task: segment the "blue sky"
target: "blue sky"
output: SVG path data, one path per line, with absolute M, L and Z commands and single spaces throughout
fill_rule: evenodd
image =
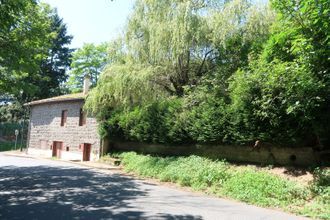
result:
M 80 47 L 85 43 L 99 43 L 111 40 L 120 34 L 126 22 L 128 16 L 132 9 L 135 0 L 57 0 L 41 0 L 41 2 L 45 2 L 53 7 L 57 8 L 59 16 L 63 18 L 64 22 L 67 24 L 68 33 L 74 37 L 71 44 L 72 49 Z
M 85 43 L 96 43 L 96 44 L 113 39 L 120 34 L 132 9 L 135 0 L 57 0 L 41 0 L 41 2 L 45 2 L 49 4 L 54 8 L 57 8 L 59 14 L 67 25 L 68 33 L 74 37 L 71 44 L 71 48 L 79 48 Z M 260 2 L 266 2 L 269 0 L 253 0 L 255 3 Z

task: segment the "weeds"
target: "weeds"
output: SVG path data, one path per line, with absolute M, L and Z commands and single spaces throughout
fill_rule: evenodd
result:
M 249 203 L 265 207 L 270 207 L 281 208 L 288 211 L 302 215 L 322 219 L 330 219 L 330 171 L 325 169 L 315 169 L 314 174 L 314 181 L 308 186 L 304 186 L 292 181 L 288 180 L 267 172 L 258 170 L 251 168 L 238 168 L 224 161 L 213 161 L 209 159 L 197 156 L 181 157 L 159 157 L 147 155 L 139 155 L 133 152 L 120 153 L 115 155 L 122 160 L 125 170 L 146 177 L 159 179 L 161 181 L 177 183 L 183 186 L 191 187 L 196 190 L 200 190 L 221 196 L 225 196 Z

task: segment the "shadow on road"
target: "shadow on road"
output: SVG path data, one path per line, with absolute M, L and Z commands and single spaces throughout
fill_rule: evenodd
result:
M 186 215 L 173 215 L 166 213 L 159 213 L 155 215 L 141 211 L 134 206 L 134 200 L 138 197 L 142 197 L 148 195 L 148 190 L 139 187 L 140 183 L 131 178 L 122 176 L 118 174 L 103 174 L 86 169 L 70 167 L 69 168 L 61 167 L 42 166 L 26 167 L 6 166 L 0 168 L 0 219 L 105 219 L 179 219 L 183 220 L 202 219 L 198 216 Z

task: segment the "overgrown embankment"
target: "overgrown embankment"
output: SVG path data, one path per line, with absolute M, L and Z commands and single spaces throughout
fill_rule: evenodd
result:
M 147 155 L 141 155 L 131 152 L 115 155 L 121 158 L 125 171 L 134 173 L 144 177 L 159 179 L 160 181 L 177 183 L 183 186 L 190 187 L 198 191 L 203 191 L 210 194 L 232 198 L 248 203 L 266 207 L 278 208 L 301 215 L 322 219 L 330 219 L 330 169 L 315 169 L 313 173 L 314 177 L 313 181 L 307 184 L 303 184 L 296 181 L 287 179 L 271 173 L 267 168 L 255 168 L 243 166 L 236 166 L 224 161 L 214 161 L 204 158 L 196 156 L 182 157 L 159 157 Z

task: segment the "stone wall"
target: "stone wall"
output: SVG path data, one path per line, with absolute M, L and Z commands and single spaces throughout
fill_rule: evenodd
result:
M 90 143 L 92 147 L 91 154 L 91 160 L 97 159 L 100 153 L 100 138 L 97 132 L 97 123 L 95 118 L 91 117 L 87 117 L 85 125 L 79 127 L 79 118 L 80 110 L 84 103 L 81 99 L 76 101 L 68 101 L 36 105 L 31 106 L 31 110 L 29 130 L 29 150 L 32 154 L 34 152 L 45 151 L 45 155 L 51 155 L 51 146 L 54 141 L 58 141 L 63 142 L 63 159 L 71 159 L 70 155 L 75 155 L 73 159 L 82 158 L 82 151 L 79 147 L 80 144 L 85 143 Z M 65 125 L 61 127 L 61 118 L 62 110 L 68 110 L 67 120 Z M 37 148 L 40 151 L 36 151 Z
M 240 146 L 208 145 L 195 145 L 177 146 L 169 145 L 149 144 L 129 142 L 115 142 L 110 144 L 111 151 L 134 151 L 139 153 L 160 155 L 167 156 L 178 156 L 197 155 L 207 157 L 213 159 L 225 159 L 234 162 L 246 162 L 266 165 L 269 164 L 285 165 L 308 166 L 317 165 L 319 162 L 319 155 L 310 148 L 294 148 L 272 147 L 262 148 L 255 150 L 250 146 Z

